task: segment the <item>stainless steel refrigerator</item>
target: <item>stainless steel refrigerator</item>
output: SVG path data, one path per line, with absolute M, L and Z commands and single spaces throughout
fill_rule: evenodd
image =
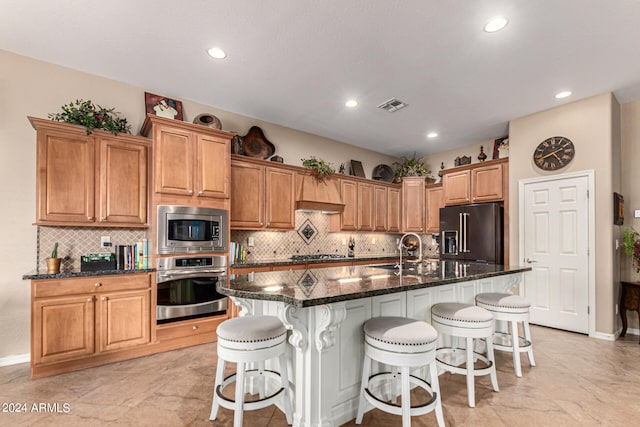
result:
M 440 255 L 442 259 L 452 259 L 466 261 L 475 261 L 499 264 L 503 264 L 503 208 L 501 204 L 495 203 L 477 204 L 446 207 L 440 209 Z

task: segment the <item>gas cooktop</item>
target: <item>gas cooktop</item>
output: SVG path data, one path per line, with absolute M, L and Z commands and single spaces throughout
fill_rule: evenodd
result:
M 312 261 L 319 260 L 338 259 L 342 259 L 347 257 L 345 255 L 333 254 L 313 254 L 311 255 L 294 255 L 289 258 L 293 261 Z

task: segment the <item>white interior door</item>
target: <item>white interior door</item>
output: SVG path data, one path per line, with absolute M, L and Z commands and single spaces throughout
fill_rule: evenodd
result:
M 526 181 L 520 185 L 521 211 L 520 235 L 522 260 L 533 268 L 524 275 L 524 297 L 531 302 L 531 323 L 582 333 L 589 333 L 589 206 L 588 193 L 589 179 L 585 175 Z

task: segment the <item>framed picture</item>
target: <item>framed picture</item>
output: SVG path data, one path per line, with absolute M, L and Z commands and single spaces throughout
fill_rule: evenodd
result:
M 351 171 L 350 175 L 359 177 L 366 178 L 362 163 L 359 161 L 355 160 L 351 160 Z
M 145 92 L 145 97 L 146 113 L 168 118 L 180 120 L 183 121 L 183 114 L 181 101 L 171 99 L 166 97 Z
M 614 191 L 613 196 L 614 205 L 613 203 L 614 213 L 614 225 L 623 225 L 624 221 L 624 199 L 622 195 Z
M 494 140 L 493 152 L 492 159 L 497 159 L 501 158 L 500 155 L 500 148 L 503 148 L 503 157 L 504 157 L 508 156 L 508 146 L 509 138 L 510 137 L 507 136 L 500 138 Z M 505 149 L 506 147 L 507 151 L 506 150 L 507 155 L 505 156 L 504 153 Z M 502 146 L 504 145 L 505 147 Z

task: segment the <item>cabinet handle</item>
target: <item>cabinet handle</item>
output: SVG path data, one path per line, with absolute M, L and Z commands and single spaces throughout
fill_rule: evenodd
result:
M 87 216 L 87 219 L 91 221 L 92 220 L 95 218 L 91 216 Z
M 93 285 L 96 287 L 99 287 L 103 285 L 99 282 L 97 282 Z
M 93 300 L 92 296 L 91 298 L 89 298 L 88 297 L 87 302 L 91 302 Z
M 193 190 L 188 190 L 188 194 L 191 195 L 193 195 Z
M 198 326 L 195 325 L 191 328 L 195 331 L 198 329 Z
M 105 295 L 105 297 L 102 297 L 102 301 L 106 301 L 108 299 Z
M 204 194 L 203 191 L 199 191 L 198 194 L 198 196 L 202 196 Z

